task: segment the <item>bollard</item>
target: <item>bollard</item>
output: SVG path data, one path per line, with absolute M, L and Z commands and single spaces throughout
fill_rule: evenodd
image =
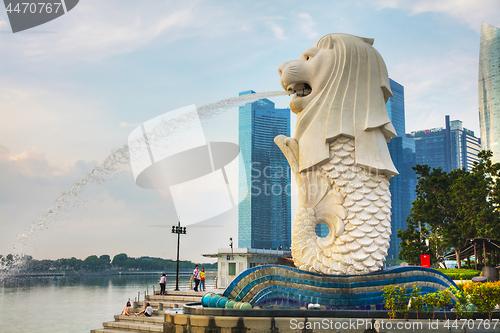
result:
M 137 309 L 138 307 L 138 303 L 135 301 L 133 301 L 132 304 L 132 309 Z
M 154 284 L 152 288 L 153 288 L 153 295 L 156 295 Z
M 163 303 L 159 302 L 161 303 L 158 303 L 158 310 L 163 310 Z
M 219 289 L 217 287 L 218 277 L 219 276 L 215 276 L 214 281 L 214 289 Z
M 138 301 L 139 303 L 140 299 L 140 292 L 138 292 L 137 302 Z
M 193 288 L 192 284 L 193 282 L 193 276 L 190 277 L 189 285 L 189 289 L 192 290 Z
M 149 293 L 149 290 L 147 285 L 146 288 L 146 297 Z

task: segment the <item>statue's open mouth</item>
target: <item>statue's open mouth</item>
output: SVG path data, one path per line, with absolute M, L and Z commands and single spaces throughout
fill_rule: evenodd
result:
M 311 86 L 307 83 L 294 83 L 296 84 L 292 84 L 287 87 L 287 91 L 292 92 L 297 96 L 295 97 L 304 97 L 308 95 L 312 92 L 312 90 Z

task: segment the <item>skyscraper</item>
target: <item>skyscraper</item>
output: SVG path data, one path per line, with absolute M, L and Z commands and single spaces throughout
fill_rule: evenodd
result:
M 478 88 L 479 96 L 479 112 L 482 149 L 493 151 L 493 162 L 500 162 L 500 29 L 496 27 L 483 22 L 481 28 L 480 46 Z
M 398 229 L 405 230 L 407 227 L 406 217 L 410 214 L 412 203 L 415 199 L 416 174 L 412 167 L 415 166 L 415 140 L 405 136 L 405 119 L 404 96 L 404 87 L 400 84 L 390 78 L 390 86 L 394 96 L 387 101 L 387 110 L 392 123 L 396 130 L 398 137 L 393 137 L 388 145 L 393 162 L 399 173 L 399 174 L 390 179 L 390 188 L 392 200 L 392 207 L 391 226 L 392 232 L 390 246 L 388 253 L 388 258 L 394 259 L 398 259 L 400 239 L 397 237 Z
M 464 167 L 469 171 L 472 169 L 474 161 L 479 161 L 477 156 L 481 149 L 481 139 L 474 137 L 474 132 L 462 127 L 462 121 L 458 120 L 454 120 L 450 122 L 450 137 L 451 159 L 451 169 L 456 169 Z
M 278 135 L 290 136 L 290 109 L 276 109 L 274 103 L 266 98 L 246 105 L 239 108 L 239 144 L 245 168 L 240 168 L 239 183 L 247 182 L 251 194 L 239 204 L 238 231 L 238 246 L 242 248 L 275 249 L 281 246 L 288 249 L 291 245 L 291 230 L 290 171 L 288 163 L 284 155 L 274 142 L 274 138 Z M 252 90 L 239 93 L 241 95 L 256 93 Z
M 474 132 L 462 127 L 462 121 L 458 120 L 450 121 L 448 114 L 445 118 L 445 128 L 435 128 L 417 131 L 412 132 L 409 136 L 415 139 L 416 153 L 416 164 L 426 164 L 433 168 L 441 167 L 444 171 L 448 172 L 454 169 L 465 167 L 467 170 L 471 170 L 474 161 L 478 161 L 477 155 L 481 149 L 481 140 L 474 136 Z

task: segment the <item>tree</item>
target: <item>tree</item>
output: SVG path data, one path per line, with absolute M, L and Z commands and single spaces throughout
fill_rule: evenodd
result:
M 101 255 L 99 258 L 99 265 L 101 269 L 106 269 L 110 267 L 111 265 L 111 260 L 109 255 Z
M 430 233 L 427 239 L 428 241 L 428 245 L 431 256 L 431 260 L 434 264 L 434 268 L 439 268 L 439 262 L 446 268 L 445 260 L 444 256 L 449 253 L 451 249 L 449 245 L 444 241 L 441 235 L 440 230 L 436 229 L 433 233 Z
M 115 255 L 112 261 L 112 265 L 116 268 L 125 268 L 128 258 L 127 254 L 123 253 L 121 253 L 116 255 Z
M 99 266 L 99 258 L 95 255 L 90 255 L 92 256 L 88 256 L 84 261 L 84 265 L 89 269 L 93 271 L 97 269 Z
M 418 265 L 420 261 L 420 255 L 424 254 L 429 253 L 429 249 L 425 241 L 429 235 L 429 229 L 424 225 L 419 226 L 418 222 L 414 221 L 411 214 L 407 219 L 408 225 L 406 230 L 399 229 L 397 235 L 401 240 L 399 247 L 401 247 L 399 254 L 399 259 L 404 260 L 410 264 L 414 265 Z
M 478 156 L 481 161 L 475 162 L 472 171 L 467 171 L 463 168 L 445 172 L 441 168 L 433 169 L 426 165 L 417 165 L 414 169 L 419 177 L 416 189 L 417 198 L 414 202 L 409 218 L 414 224 L 418 221 L 429 226 L 430 232 L 437 235 L 439 239 L 435 238 L 432 249 L 436 249 L 434 256 L 439 257 L 443 251 L 453 248 L 455 252 L 458 268 L 461 268 L 460 251 L 466 243 L 468 238 L 483 237 L 498 238 L 500 234 L 500 217 L 498 209 L 500 202 L 500 185 L 497 181 L 499 174 L 500 164 L 491 162 L 492 153 L 488 151 L 482 151 Z M 408 238 L 413 235 L 409 234 L 400 234 Z

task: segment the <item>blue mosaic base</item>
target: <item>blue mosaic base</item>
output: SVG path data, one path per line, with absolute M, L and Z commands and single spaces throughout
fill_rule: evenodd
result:
M 239 274 L 224 291 L 223 296 L 238 302 L 249 302 L 252 306 L 267 307 L 277 305 L 281 308 L 300 308 L 312 303 L 322 305 L 329 309 L 383 310 L 383 294 L 382 289 L 387 285 L 405 285 L 409 294 L 415 285 L 421 288 L 421 293 L 425 294 L 445 289 L 451 286 L 456 287 L 455 283 L 447 276 L 433 269 L 416 266 L 409 266 L 397 267 L 365 275 L 340 276 L 336 275 L 331 276 L 308 272 L 291 267 L 275 265 L 256 266 Z

